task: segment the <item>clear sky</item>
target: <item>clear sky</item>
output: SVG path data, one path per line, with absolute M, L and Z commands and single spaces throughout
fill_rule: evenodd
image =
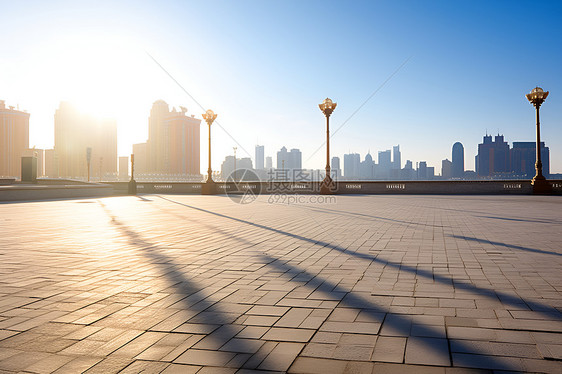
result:
M 0 99 L 30 112 L 30 145 L 48 149 L 54 144 L 54 113 L 61 100 L 70 100 L 93 114 L 117 118 L 119 155 L 130 155 L 133 143 L 147 141 L 148 117 L 152 103 L 161 98 L 173 106 L 186 106 L 189 113 L 201 118 L 202 109 L 170 79 L 148 55 L 152 55 L 202 106 L 218 113 L 218 122 L 238 143 L 238 156 L 253 156 L 256 143 L 265 145 L 265 156 L 274 156 L 282 146 L 301 149 L 305 168 L 324 168 L 325 149 L 313 154 L 325 141 L 325 120 L 317 105 L 327 96 L 339 104 L 330 121 L 333 131 L 347 121 L 331 141 L 332 155 L 342 156 L 350 151 L 360 153 L 363 158 L 369 149 L 377 161 L 377 152 L 401 144 L 402 160 L 425 161 L 440 172 L 442 158 L 451 158 L 452 144 L 457 141 L 464 143 L 466 169 L 473 169 L 477 146 L 485 133 L 504 134 L 507 141 L 535 141 L 534 110 L 523 95 L 538 85 L 551 92 L 541 111 L 541 136 L 551 150 L 551 173 L 562 171 L 562 1 L 243 1 L 204 1 L 0 1 Z M 217 125 L 213 132 L 213 169 L 218 171 L 221 162 L 237 144 Z M 407 59 L 407 63 L 353 116 L 352 115 Z M 201 153 L 206 155 L 206 125 L 201 127 Z M 203 155 L 201 171 L 208 167 Z

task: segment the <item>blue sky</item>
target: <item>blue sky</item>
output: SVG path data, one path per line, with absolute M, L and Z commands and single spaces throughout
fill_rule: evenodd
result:
M 82 101 L 84 109 L 115 117 L 119 125 L 119 155 L 129 154 L 133 143 L 146 141 L 149 109 L 153 101 L 161 98 L 173 106 L 185 106 L 198 117 L 203 111 L 147 56 L 147 51 L 204 107 L 217 111 L 219 124 L 238 141 L 238 155 L 245 156 L 244 148 L 253 157 L 255 143 L 264 144 L 266 155 L 273 156 L 283 146 L 302 149 L 305 168 L 324 168 L 324 150 L 312 154 L 324 141 L 325 121 L 317 106 L 327 95 L 339 104 L 331 119 L 332 130 L 347 122 L 331 141 L 331 154 L 340 156 L 350 151 L 364 155 L 370 150 L 376 160 L 376 153 L 400 143 L 403 160 L 426 161 L 440 171 L 441 159 L 451 158 L 451 144 L 460 140 L 465 146 L 466 168 L 473 169 L 477 146 L 486 132 L 504 134 L 507 142 L 535 140 L 534 111 L 523 95 L 538 85 L 551 92 L 541 111 L 542 137 L 551 150 L 551 171 L 562 173 L 562 27 L 558 21 L 562 15 L 562 1 L 527 2 L 521 1 L 355 1 L 345 2 L 315 1 L 267 1 L 51 2 L 0 2 L 0 34 L 4 39 L 0 55 L 0 98 L 31 112 L 31 144 L 46 148 L 53 145 L 53 116 L 60 100 Z M 218 127 L 213 133 L 213 167 L 216 171 L 236 143 Z M 353 113 L 405 60 L 409 61 L 350 119 Z M 206 154 L 206 128 L 202 126 L 201 153 Z M 206 169 L 206 157 L 202 157 L 202 171 Z

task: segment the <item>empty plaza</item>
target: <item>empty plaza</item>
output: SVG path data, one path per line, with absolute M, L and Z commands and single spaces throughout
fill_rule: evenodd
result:
M 557 196 L 338 195 L 321 199 L 272 199 L 272 195 L 261 195 L 255 200 L 217 196 L 147 194 L 93 199 L 0 203 L 0 373 L 114 373 L 276 373 L 411 373 L 562 372 L 562 198 Z

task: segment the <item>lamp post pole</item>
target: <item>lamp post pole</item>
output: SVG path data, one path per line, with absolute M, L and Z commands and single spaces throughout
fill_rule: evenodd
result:
M 544 92 L 542 88 L 536 87 L 528 94 L 526 94 L 526 97 L 531 104 L 535 107 L 536 111 L 536 161 L 535 165 L 536 171 L 536 175 L 532 178 L 533 193 L 539 194 L 543 194 L 551 192 L 551 187 L 544 176 L 542 172 L 541 147 L 540 132 L 540 120 L 539 109 L 540 107 L 547 97 L 549 93 L 548 91 Z
M 202 186 L 202 194 L 211 195 L 216 193 L 216 187 L 215 183 L 212 178 L 211 159 L 211 126 L 213 122 L 218 116 L 213 111 L 209 109 L 202 115 L 204 120 L 207 122 L 209 130 L 208 147 L 208 176 L 206 182 Z
M 237 163 L 236 155 L 237 147 L 233 147 L 234 155 L 234 182 L 238 181 L 237 180 L 237 176 L 236 161 Z
M 130 155 L 131 163 L 131 178 L 128 184 L 128 194 L 131 195 L 136 195 L 137 193 L 137 187 L 136 182 L 134 178 L 134 154 L 132 154 Z
M 325 166 L 326 174 L 321 186 L 320 190 L 321 194 L 332 194 L 334 185 L 333 181 L 331 177 L 330 158 L 330 143 L 329 120 L 330 116 L 335 109 L 337 104 L 330 99 L 326 98 L 323 103 L 319 104 L 319 108 L 324 114 L 326 118 L 326 157 L 326 168 Z

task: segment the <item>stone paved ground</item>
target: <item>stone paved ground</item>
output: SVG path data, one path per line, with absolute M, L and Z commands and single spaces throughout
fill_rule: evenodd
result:
M 562 373 L 562 197 L 505 196 L 337 196 L 337 204 L 269 205 L 267 195 L 248 205 L 237 204 L 224 196 L 147 196 L 0 204 L 0 372 L 67 373 L 153 372 L 174 373 L 240 373 L 263 372 L 320 373 L 457 373 L 505 371 Z

